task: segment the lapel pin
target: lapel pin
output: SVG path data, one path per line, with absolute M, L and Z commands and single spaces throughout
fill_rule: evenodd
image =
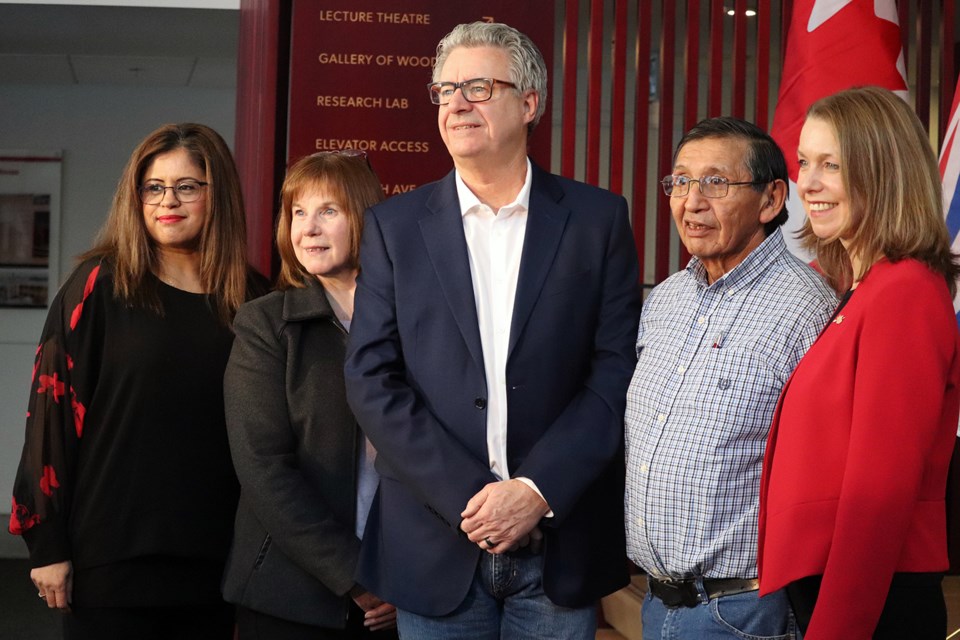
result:
M 838 315 L 832 322 L 838 325 L 842 323 L 845 317 L 846 316 L 840 315 Z

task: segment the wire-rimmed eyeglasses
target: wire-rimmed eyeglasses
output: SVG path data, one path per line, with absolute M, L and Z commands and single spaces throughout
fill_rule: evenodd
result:
M 457 89 L 459 88 L 465 100 L 472 103 L 488 101 L 492 98 L 494 84 L 501 84 L 513 88 L 517 88 L 514 83 L 491 78 L 477 78 L 458 82 L 434 82 L 427 85 L 432 104 L 443 106 L 449 103 Z
M 667 175 L 660 181 L 666 195 L 672 197 L 683 197 L 688 195 L 691 183 L 697 183 L 702 196 L 709 198 L 721 198 L 726 196 L 730 186 L 736 186 L 749 185 L 754 186 L 766 184 L 772 181 L 749 181 L 731 182 L 726 178 L 719 176 L 704 176 L 699 179 L 692 179 L 687 176 L 675 175 Z
M 182 180 L 171 186 L 166 186 L 159 182 L 143 184 L 138 189 L 138 194 L 140 199 L 143 204 L 158 204 L 162 202 L 164 198 L 166 190 L 171 189 L 175 197 L 181 203 L 188 203 L 196 201 L 201 197 L 203 187 L 208 186 L 207 182 L 192 180 Z

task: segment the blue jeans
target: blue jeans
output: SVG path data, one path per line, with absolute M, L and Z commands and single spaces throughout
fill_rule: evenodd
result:
M 596 606 L 573 609 L 556 605 L 547 598 L 542 587 L 542 556 L 521 554 L 515 555 L 500 555 L 484 554 L 480 561 L 472 584 L 464 601 L 450 614 L 440 617 L 429 617 L 398 610 L 397 624 L 400 640 L 593 640 L 596 632 Z
M 786 592 L 781 590 L 760 598 L 757 591 L 719 597 L 693 607 L 668 608 L 657 598 L 648 593 L 642 608 L 643 639 L 648 640 L 786 640 L 795 638 L 795 626 Z

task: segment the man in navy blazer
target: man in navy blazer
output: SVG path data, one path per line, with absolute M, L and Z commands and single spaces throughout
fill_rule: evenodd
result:
M 346 369 L 348 399 L 362 428 L 376 448 L 381 482 L 363 541 L 357 581 L 397 606 L 399 631 L 404 638 L 594 638 L 596 600 L 627 582 L 623 518 L 623 418 L 626 392 L 635 364 L 634 344 L 640 309 L 637 260 L 624 199 L 606 191 L 549 174 L 527 160 L 527 137 L 545 109 L 546 70 L 541 54 L 528 37 L 503 24 L 474 23 L 457 27 L 441 41 L 429 93 L 438 110 L 439 131 L 456 167 L 446 178 L 380 204 L 367 212 Z

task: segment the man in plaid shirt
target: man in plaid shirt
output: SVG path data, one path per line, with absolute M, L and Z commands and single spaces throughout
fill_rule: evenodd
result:
M 628 392 L 626 418 L 627 477 L 625 503 L 629 557 L 649 574 L 650 591 L 643 607 L 644 640 L 754 637 L 787 638 L 794 633 L 789 604 L 783 591 L 759 599 L 756 578 L 757 514 L 761 468 L 768 430 L 779 395 L 791 372 L 827 322 L 836 304 L 836 296 L 815 271 L 787 251 L 780 227 L 786 220 L 787 168 L 782 151 L 768 135 L 750 123 L 727 117 L 704 120 L 682 137 L 674 157 L 674 172 L 661 181 L 680 237 L 692 257 L 686 268 L 655 287 L 644 305 L 637 340 L 638 363 Z

